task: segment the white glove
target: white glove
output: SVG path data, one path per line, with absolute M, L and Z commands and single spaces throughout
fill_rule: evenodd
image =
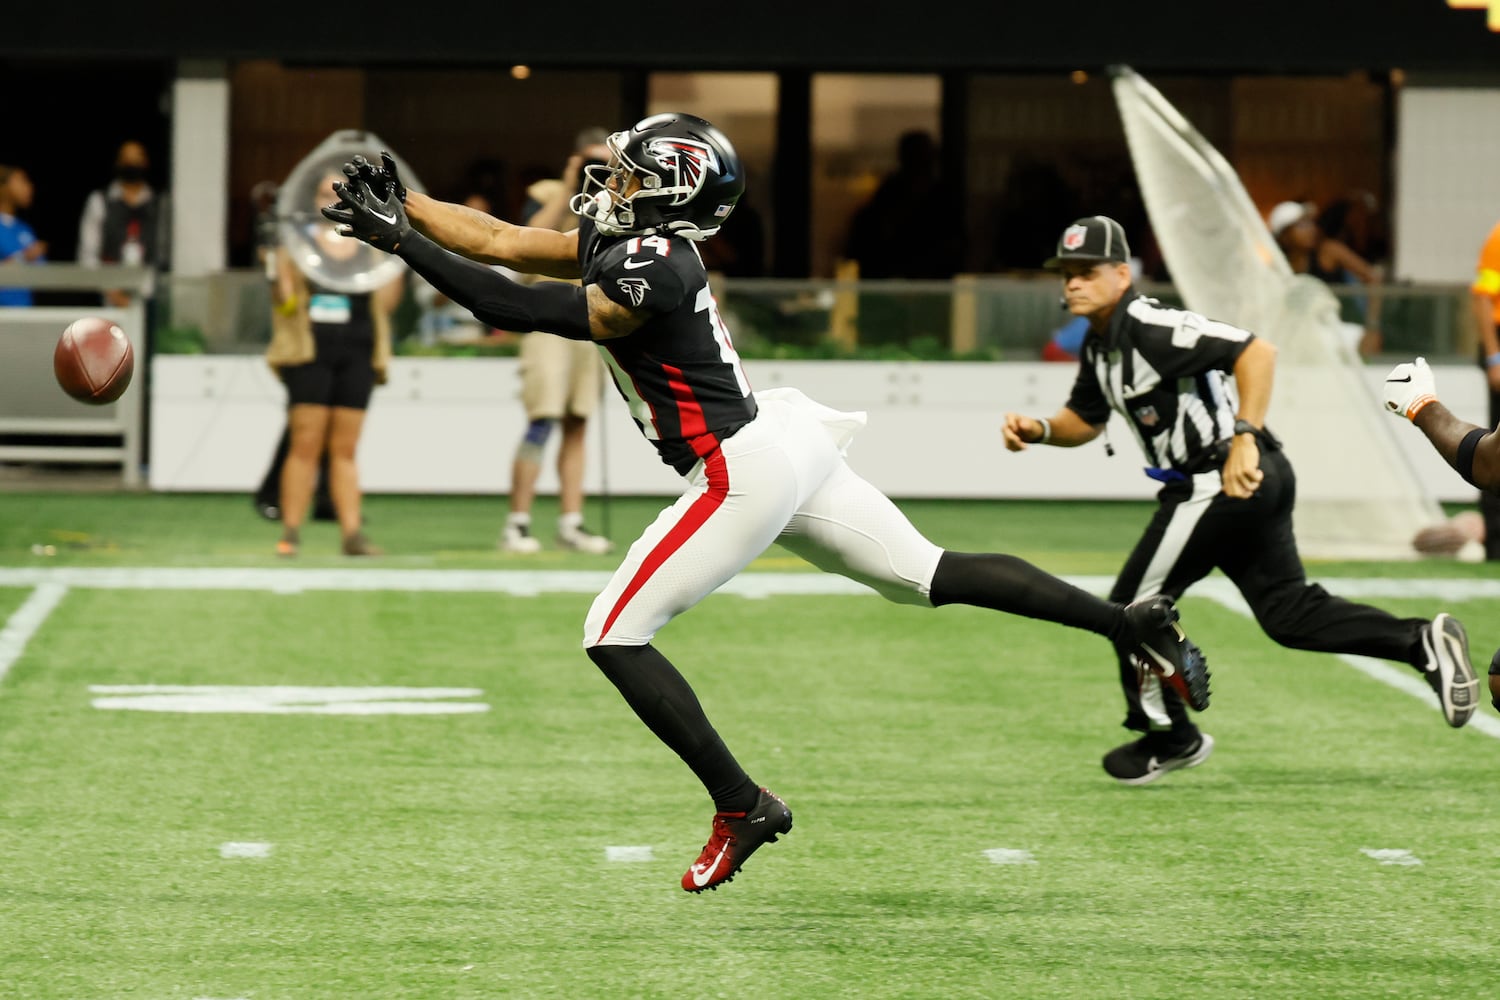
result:
M 1392 413 L 1412 420 L 1423 407 L 1436 400 L 1434 376 L 1424 357 L 1417 357 L 1414 363 L 1405 363 L 1395 366 L 1385 379 L 1383 396 L 1385 408 Z

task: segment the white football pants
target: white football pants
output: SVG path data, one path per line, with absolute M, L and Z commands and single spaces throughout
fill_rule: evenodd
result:
M 787 548 L 820 569 L 863 582 L 891 601 L 928 606 L 931 582 L 943 550 L 926 539 L 885 495 L 848 468 L 841 449 L 863 421 L 863 414 L 840 413 L 817 404 L 796 390 L 778 389 L 757 393 L 759 415 L 687 474 L 688 490 L 659 516 L 633 544 L 603 591 L 594 600 L 585 624 L 584 645 L 646 645 L 665 624 L 728 581 L 778 539 Z

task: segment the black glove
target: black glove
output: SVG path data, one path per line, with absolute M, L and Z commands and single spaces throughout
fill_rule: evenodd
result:
M 388 152 L 381 151 L 382 165 L 378 168 L 361 155 L 357 154 L 343 166 L 343 171 L 351 180 L 361 181 L 383 201 L 389 193 L 394 193 L 397 200 L 404 204 L 407 196 L 407 190 L 400 178 L 396 163 Z
M 390 190 L 381 198 L 362 180 L 347 183 L 335 183 L 334 190 L 340 197 L 339 203 L 321 209 L 323 216 L 338 224 L 337 231 L 340 235 L 356 238 L 387 252 L 394 253 L 411 232 L 412 228 L 401 201 Z

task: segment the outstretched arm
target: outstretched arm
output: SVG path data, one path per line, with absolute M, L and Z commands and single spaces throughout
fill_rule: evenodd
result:
M 408 216 L 417 231 L 439 245 L 472 260 L 490 264 L 500 264 L 522 272 L 558 278 L 578 278 L 581 273 L 577 255 L 577 232 L 561 233 L 549 228 L 538 228 L 511 224 L 469 207 L 437 200 L 416 192 L 408 192 L 406 204 Z
M 1448 464 L 1461 473 L 1468 482 L 1482 490 L 1500 495 L 1500 430 L 1487 432 L 1483 428 L 1458 419 L 1440 401 L 1434 400 L 1419 411 L 1411 421 L 1422 431 Z
M 400 177 L 398 167 L 390 153 L 382 153 L 380 167 L 357 155 L 342 168 L 352 183 L 365 185 L 376 200 L 400 203 L 410 226 L 444 248 L 479 262 L 503 265 L 520 272 L 559 278 L 580 277 L 577 234 L 510 224 L 466 206 L 441 201 L 407 189 Z
M 1385 380 L 1384 399 L 1386 409 L 1408 419 L 1422 431 L 1440 454 L 1466 481 L 1483 490 L 1500 494 L 1500 429 L 1488 432 L 1482 427 L 1458 419 L 1437 399 L 1433 374 L 1424 358 L 1418 357 L 1414 363 L 1403 363 L 1392 369 Z
M 514 330 L 541 330 L 578 340 L 606 339 L 627 335 L 651 317 L 648 312 L 629 309 L 612 301 L 595 284 L 586 288 L 558 282 L 542 282 L 527 286 L 513 281 L 494 270 L 450 252 L 415 231 L 394 189 L 378 195 L 363 179 L 347 184 L 334 185 L 341 202 L 321 209 L 324 216 L 337 223 L 341 235 L 359 239 L 379 249 L 400 255 L 413 269 L 445 296 L 470 310 L 480 320 L 492 326 Z
M 510 330 L 540 330 L 579 340 L 594 340 L 585 290 L 577 285 L 546 281 L 524 286 L 489 268 L 446 250 L 413 230 L 399 241 L 394 251 L 444 296 L 467 309 L 480 321 L 492 327 Z

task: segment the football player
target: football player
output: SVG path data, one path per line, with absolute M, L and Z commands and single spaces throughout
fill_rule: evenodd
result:
M 717 234 L 745 187 L 744 166 L 727 138 L 709 122 L 687 114 L 659 114 L 608 136 L 609 162 L 591 167 L 571 205 L 580 223 L 569 232 L 520 227 L 403 189 L 393 163 L 350 162 L 338 204 L 323 210 L 347 234 L 398 255 L 439 290 L 493 327 L 551 332 L 598 343 L 615 385 L 642 433 L 685 482 L 685 492 L 637 538 L 586 617 L 583 642 L 588 654 L 642 720 L 701 780 L 715 805 L 711 837 L 680 883 L 694 893 L 729 882 L 752 853 L 791 828 L 793 815 L 782 800 L 749 777 L 708 721 L 691 686 L 652 641 L 662 627 L 734 576 L 777 540 L 819 568 L 865 583 L 892 601 L 929 607 L 966 603 L 1086 629 L 1122 642 L 1194 705 L 1208 705 L 1208 672 L 1201 654 L 1182 634 L 1173 602 L 1163 598 L 1126 605 L 1102 600 L 1009 555 L 946 552 L 921 535 L 891 501 L 848 467 L 843 452 L 865 415 L 832 411 L 793 389 L 752 390 L 709 286 L 696 244 Z M 474 261 L 580 282 L 543 281 L 523 286 Z
M 1410 421 L 1421 430 L 1444 459 L 1470 484 L 1494 496 L 1500 497 L 1500 427 L 1490 430 L 1459 419 L 1437 398 L 1434 376 L 1424 357 L 1419 357 L 1412 363 L 1402 363 L 1394 367 L 1385 379 L 1384 402 L 1387 410 Z M 1490 666 L 1488 681 L 1494 707 L 1500 711 L 1500 650 L 1496 650 Z

